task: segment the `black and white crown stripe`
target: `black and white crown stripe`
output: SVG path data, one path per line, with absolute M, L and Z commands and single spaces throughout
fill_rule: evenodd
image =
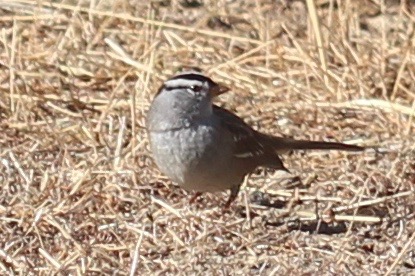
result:
M 159 88 L 158 95 L 163 89 L 168 90 L 179 89 L 193 87 L 202 86 L 205 82 L 206 84 L 207 82 L 210 87 L 218 85 L 213 81 L 213 80 L 208 77 L 196 72 L 186 72 L 177 75 L 164 82 L 163 86 Z

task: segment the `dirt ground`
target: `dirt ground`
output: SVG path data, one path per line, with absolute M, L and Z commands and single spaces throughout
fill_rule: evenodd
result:
M 254 0 L 250 1 L 222 0 L 80 1 L 10 0 L 0 3 L 0 274 L 5 275 L 197 275 L 382 275 L 415 274 L 414 116 L 415 112 L 415 1 L 367 0 L 363 1 L 319 0 L 314 1 Z M 255 128 L 267 133 L 303 139 L 340 141 L 369 147 L 362 153 L 326 152 L 296 152 L 282 158 L 292 174 L 257 169 L 247 180 L 238 198 L 228 210 L 222 209 L 229 193 L 205 194 L 192 206 L 188 201 L 194 193 L 182 190 L 160 173 L 151 159 L 144 123 L 149 103 L 164 79 L 187 67 L 198 67 L 215 80 L 226 84 L 233 89 L 216 102 L 235 112 Z

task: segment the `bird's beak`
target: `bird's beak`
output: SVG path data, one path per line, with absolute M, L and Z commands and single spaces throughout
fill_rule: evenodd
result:
M 211 89 L 211 93 L 213 97 L 216 97 L 220 95 L 229 91 L 230 89 L 226 86 L 222 84 L 218 83 L 216 86 Z

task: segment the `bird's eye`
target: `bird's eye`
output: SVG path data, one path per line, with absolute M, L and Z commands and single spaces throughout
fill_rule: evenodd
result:
M 195 85 L 191 86 L 191 89 L 195 92 L 200 92 L 202 89 L 202 87 L 198 85 Z

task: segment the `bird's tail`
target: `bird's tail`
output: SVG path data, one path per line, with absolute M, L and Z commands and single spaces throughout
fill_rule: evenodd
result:
M 289 138 L 276 137 L 267 135 L 267 140 L 270 140 L 272 146 L 277 152 L 281 153 L 292 150 L 330 150 L 353 151 L 362 151 L 366 148 L 360 146 L 352 145 L 336 142 L 313 141 L 305 140 L 297 140 Z

